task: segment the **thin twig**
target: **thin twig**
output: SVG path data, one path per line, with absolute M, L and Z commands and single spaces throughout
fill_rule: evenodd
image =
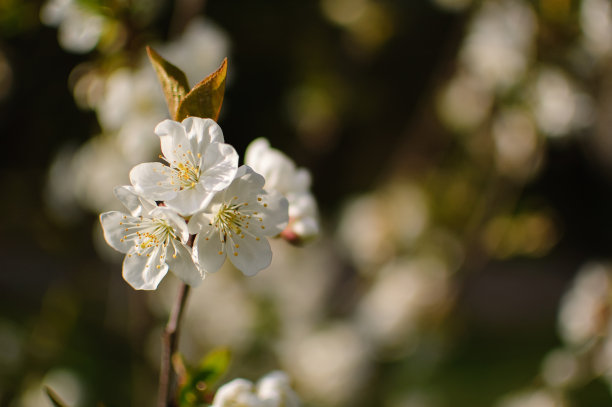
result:
M 172 374 L 171 359 L 177 348 L 179 335 L 179 326 L 189 292 L 189 286 L 181 282 L 171 314 L 165 329 L 162 335 L 162 353 L 160 373 L 159 384 L 158 403 L 158 407 L 171 407 L 176 404 L 172 396 L 174 386 L 175 384 L 174 375 Z

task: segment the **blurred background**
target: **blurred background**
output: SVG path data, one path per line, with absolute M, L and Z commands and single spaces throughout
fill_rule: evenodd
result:
M 51 385 L 71 406 L 141 406 L 155 403 L 161 334 L 178 284 L 167 277 L 156 292 L 136 292 L 121 278 L 121 257 L 104 244 L 97 217 L 100 212 L 120 208 L 112 193 L 113 186 L 128 183 L 129 168 L 160 154 L 153 127 L 168 116 L 162 92 L 143 50 L 148 45 L 186 72 L 192 86 L 228 59 L 228 82 L 220 123 L 226 139 L 241 155 L 251 140 L 262 136 L 311 172 L 320 213 L 321 236 L 300 248 L 275 240 L 272 266 L 249 279 L 227 265 L 190 294 L 179 348 L 193 365 L 212 348 L 228 345 L 234 357 L 225 381 L 239 376 L 254 380 L 272 369 L 286 370 L 306 406 L 499 407 L 599 406 L 612 404 L 612 190 L 612 6 L 608 0 L 320 0 L 316 1 L 88 0 L 0 0 L 0 131 L 7 156 L 0 163 L 0 262 L 0 406 L 47 406 L 41 385 Z

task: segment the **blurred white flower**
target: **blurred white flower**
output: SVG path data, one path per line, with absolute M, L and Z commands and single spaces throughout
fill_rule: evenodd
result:
M 279 337 L 299 337 L 309 334 L 315 326 L 321 322 L 328 309 L 328 299 L 332 292 L 334 280 L 338 277 L 335 272 L 338 268 L 335 257 L 334 241 L 321 239 L 310 245 L 302 247 L 287 245 L 281 240 L 274 239 L 270 241 L 274 257 L 273 261 L 265 273 L 260 273 L 257 278 L 244 280 L 250 290 L 256 297 L 269 299 L 273 302 L 275 310 L 279 318 Z
M 393 253 L 394 247 L 393 242 L 387 238 L 387 234 L 388 226 L 386 222 L 384 208 L 375 195 L 365 195 L 353 199 L 347 204 L 342 212 L 342 216 L 338 229 L 340 239 L 347 248 L 354 261 L 358 264 L 368 266 L 372 264 L 382 262 Z
M 257 395 L 263 400 L 268 401 L 268 405 L 276 407 L 299 407 L 300 401 L 297 395 L 290 386 L 289 378 L 286 373 L 279 371 L 274 371 L 261 378 L 257 384 Z
M 167 114 L 160 103 L 161 91 L 154 75 L 154 70 L 144 68 L 133 70 L 124 67 L 113 71 L 106 80 L 103 98 L 96 107 L 99 121 L 102 127 L 107 131 L 116 131 L 130 118 L 134 116 L 151 115 L 156 113 Z
M 567 405 L 561 398 L 548 389 L 542 388 L 541 389 L 527 390 L 515 392 L 504 396 L 499 402 L 495 404 L 495 407 L 563 407 Z
M 488 85 L 482 81 L 477 75 L 462 70 L 445 85 L 438 98 L 436 106 L 438 113 L 447 126 L 458 131 L 471 131 L 477 128 L 485 120 L 491 109 L 493 102 L 493 95 Z
M 332 406 L 350 405 L 351 400 L 355 400 L 364 384 L 370 373 L 371 363 L 367 345 L 353 327 L 345 323 L 335 323 L 325 329 L 296 337 L 287 339 L 284 343 L 281 355 L 281 359 L 285 368 L 295 380 L 296 387 L 305 398 L 314 403 L 320 403 Z
M 132 159 L 132 164 L 151 158 L 159 146 L 158 139 L 152 135 L 152 130 L 162 119 L 168 117 L 168 112 L 161 89 L 154 72 L 147 61 L 143 60 L 138 68 L 133 69 L 121 68 L 113 71 L 105 81 L 103 95 L 96 101 L 94 105 L 100 125 L 105 132 L 116 134 L 118 144 L 124 154 Z
M 555 349 L 547 354 L 542 363 L 541 371 L 542 373 L 542 377 L 547 385 L 554 387 L 565 387 L 571 385 L 580 379 L 581 373 L 579 360 L 573 352 L 565 349 Z
M 525 72 L 533 50 L 534 40 L 536 29 L 536 17 L 528 2 L 514 0 L 494 0 L 484 2 L 474 17 L 468 29 L 468 33 L 460 53 L 460 58 L 464 65 L 481 81 L 492 89 L 504 90 L 515 83 Z
M 550 67 L 541 67 L 538 71 L 532 86 L 531 103 L 536 122 L 543 133 L 553 137 L 565 135 L 572 131 L 588 125 L 591 121 L 592 102 L 589 96 L 579 91 L 576 84 L 572 82 L 568 76 L 558 69 Z
M 527 111 L 517 108 L 503 108 L 496 116 L 492 128 L 492 135 L 495 146 L 496 164 L 499 172 L 508 177 L 520 180 L 524 180 L 533 175 L 539 167 L 541 162 L 540 151 L 541 153 L 540 141 L 532 118 Z
M 21 394 L 16 405 L 23 407 L 53 407 L 53 404 L 45 393 L 44 387 L 50 387 L 67 405 L 74 406 L 81 406 L 86 396 L 86 391 L 85 387 L 74 371 L 58 368 L 49 371 L 42 379 L 26 381 L 25 388 Z
M 245 154 L 245 163 L 263 176 L 266 181 L 264 189 L 277 191 L 287 198 L 289 205 L 289 225 L 283 233 L 283 237 L 290 241 L 303 241 L 315 237 L 319 232 L 318 212 L 316 202 L 310 191 L 311 177 L 309 171 L 303 168 L 297 168 L 294 162 L 279 150 L 271 148 L 269 142 L 264 138 L 258 138 L 249 145 Z
M 236 173 L 236 177 L 226 189 L 217 193 L 206 210 L 193 216 L 189 223 L 189 232 L 197 235 L 194 242 L 194 260 L 207 272 L 211 273 L 217 271 L 228 257 L 232 264 L 246 275 L 250 276 L 269 266 L 272 258 L 272 252 L 267 237 L 276 236 L 285 228 L 288 220 L 288 207 L 287 200 L 279 194 L 274 192 L 268 193 L 263 190 L 264 180 L 262 176 L 256 173 L 249 166 L 241 166 Z
M 252 345 L 258 316 L 256 305 L 250 294 L 231 272 L 232 268 L 227 264 L 227 270 L 207 276 L 206 282 L 195 289 L 190 297 L 190 304 L 185 313 L 184 328 L 181 335 L 181 350 L 195 362 L 199 360 L 202 354 L 208 351 L 211 347 L 228 346 L 238 353 L 247 349 Z M 168 298 L 165 315 L 169 314 L 176 290 L 172 289 L 161 294 L 167 294 Z M 202 310 L 212 310 L 216 312 L 202 312 Z
M 261 378 L 255 386 L 250 381 L 243 379 L 235 379 L 219 388 L 214 398 L 212 407 L 299 407 L 300 403 L 297 396 L 290 386 L 288 377 L 284 372 L 278 371 L 274 371 Z
M 580 4 L 580 22 L 584 37 L 585 47 L 596 56 L 601 57 L 608 55 L 612 50 L 612 6 L 609 0 L 583 0 Z
M 421 235 L 428 225 L 429 219 L 427 200 L 424 190 L 414 182 L 402 180 L 394 181 L 383 187 L 376 193 L 355 198 L 348 202 L 343 211 L 338 230 L 340 239 L 361 271 L 367 270 L 370 266 L 382 264 L 402 248 L 408 247 Z
M 104 28 L 106 18 L 89 9 L 75 0 L 48 0 L 41 9 L 40 16 L 42 22 L 48 26 L 58 26 L 58 41 L 63 48 L 69 51 L 77 53 L 85 53 L 91 51 L 97 44 Z
M 439 259 L 431 257 L 411 260 L 405 259 L 399 259 L 384 267 L 377 275 L 374 284 L 365 295 L 359 304 L 356 311 L 356 320 L 363 336 L 371 341 L 372 345 L 383 350 L 400 351 L 412 343 L 424 322 L 437 314 L 440 314 L 449 307 L 445 307 L 451 296 L 450 288 L 449 273 L 444 263 Z
M 562 339 L 569 345 L 579 346 L 605 333 L 608 329 L 609 321 L 607 316 L 610 306 L 612 291 L 612 276 L 608 267 L 600 263 L 590 263 L 582 267 L 577 274 L 570 290 L 565 293 L 561 301 L 559 316 L 559 329 Z
M 126 254 L 123 264 L 123 277 L 134 289 L 155 290 L 169 269 L 186 283 L 195 286 L 203 280 L 203 276 L 191 259 L 191 249 L 186 245 L 189 235 L 185 221 L 170 208 L 157 206 L 154 201 L 147 200 L 137 195 L 132 187 L 119 187 L 115 189 L 115 194 L 131 213 L 131 216 L 117 211 L 104 212 L 99 216 L 104 232 L 104 236 L 108 244 L 118 251 Z
M 253 383 L 245 379 L 238 378 L 220 387 L 215 395 L 213 402 L 212 407 L 267 407 L 266 403 L 257 396 L 254 391 L 254 387 Z
M 230 46 L 228 34 L 224 31 L 212 21 L 198 17 L 191 20 L 179 38 L 166 44 L 161 45 L 157 47 L 161 55 L 176 66 L 180 67 L 185 73 L 189 82 L 192 87 L 218 68 L 224 58 L 228 56 Z
M 65 174 L 64 183 L 69 183 L 72 178 L 72 194 L 79 204 L 93 211 L 98 212 L 119 208 L 116 200 L 110 192 L 115 186 L 129 183 L 128 172 L 131 166 L 128 159 L 123 155 L 112 137 L 95 136 L 79 148 L 74 155 L 70 163 L 63 168 L 69 170 L 70 174 Z M 63 160 L 70 160 L 65 156 L 58 156 Z M 58 179 L 60 186 L 62 180 Z M 57 176 L 62 176 L 58 172 Z

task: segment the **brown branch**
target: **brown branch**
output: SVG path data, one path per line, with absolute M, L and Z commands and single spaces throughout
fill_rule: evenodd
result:
M 175 378 L 172 370 L 171 357 L 177 350 L 179 335 L 179 326 L 189 292 L 189 286 L 181 282 L 177 296 L 169 319 L 165 329 L 162 335 L 162 353 L 159 382 L 158 403 L 158 407 L 172 407 L 176 405 L 173 395 L 173 390 L 175 386 Z

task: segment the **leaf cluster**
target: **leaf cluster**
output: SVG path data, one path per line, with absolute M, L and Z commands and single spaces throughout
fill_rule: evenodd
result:
M 227 69 L 227 58 L 225 58 L 219 68 L 189 90 L 189 86 L 186 75 L 182 70 L 163 58 L 151 47 L 147 47 L 147 53 L 159 79 L 172 118 L 179 122 L 188 117 L 192 116 L 212 119 L 217 121 L 223 101 Z

